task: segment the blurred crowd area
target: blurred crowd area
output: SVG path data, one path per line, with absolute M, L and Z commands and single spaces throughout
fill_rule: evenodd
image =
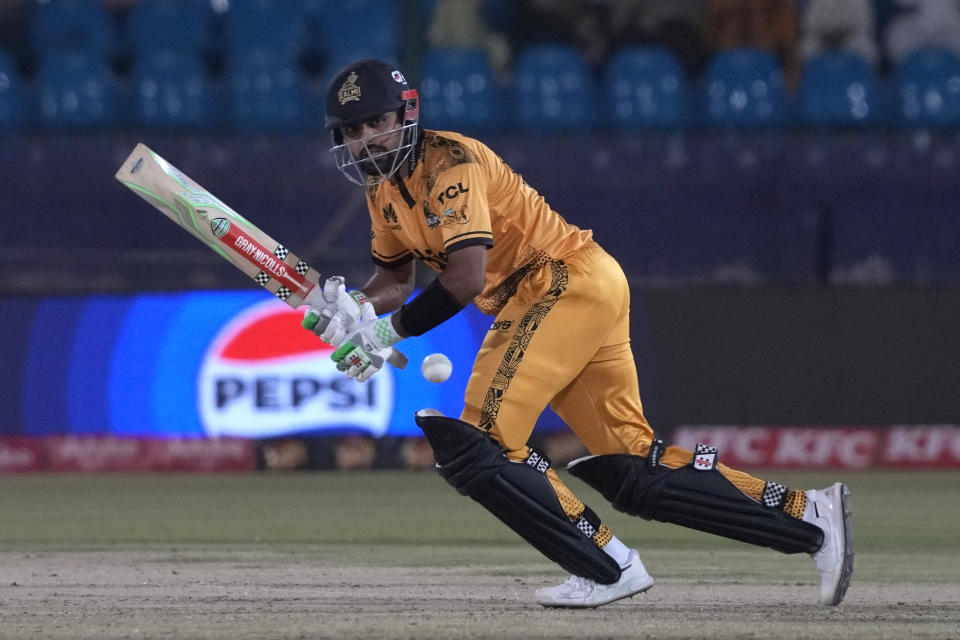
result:
M 950 130 L 960 126 L 960 0 L 1 0 L 0 5 L 0 131 L 150 129 L 304 131 L 322 123 L 324 87 L 332 73 L 353 58 L 376 57 L 397 62 L 421 89 L 426 126 L 479 132 L 512 130 L 563 131 L 724 127 L 935 127 Z
M 960 155 L 960 0 L 0 0 L 0 167 L 10 185 L 0 222 L 0 292 L 40 293 L 244 286 L 231 267 L 120 188 L 104 185 L 139 139 L 279 238 L 296 238 L 297 253 L 324 273 L 335 270 L 354 282 L 369 271 L 369 244 L 348 222 L 364 215 L 362 198 L 332 167 L 322 126 L 327 80 L 348 61 L 371 56 L 396 62 L 421 93 L 421 122 L 430 128 L 480 136 L 573 222 L 593 229 L 598 239 L 621 259 L 631 282 L 643 286 L 759 285 L 956 286 L 960 281 L 957 167 Z M 118 228 L 115 215 L 140 213 L 129 224 Z

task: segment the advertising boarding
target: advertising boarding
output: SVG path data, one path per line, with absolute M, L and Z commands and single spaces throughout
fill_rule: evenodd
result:
M 0 372 L 0 398 L 5 409 L 0 419 L 0 434 L 13 436 L 86 435 L 180 438 L 211 437 L 265 438 L 274 436 L 361 433 L 376 436 L 422 435 L 413 420 L 415 411 L 432 407 L 454 417 L 461 412 L 464 390 L 476 351 L 491 320 L 470 307 L 426 335 L 405 340 L 400 345 L 410 362 L 404 371 L 388 366 L 365 383 L 357 383 L 336 370 L 330 358 L 332 348 L 299 326 L 302 315 L 263 291 L 208 291 L 136 295 L 101 295 L 0 300 L 0 312 L 10 321 L 0 337 L 4 366 Z M 444 352 L 453 362 L 453 375 L 444 383 L 430 383 L 421 376 L 420 361 L 432 352 Z

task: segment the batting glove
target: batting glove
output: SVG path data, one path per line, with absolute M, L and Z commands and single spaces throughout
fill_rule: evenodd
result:
M 341 346 L 346 338 L 362 323 L 376 319 L 376 314 L 373 306 L 361 290 L 346 292 L 344 280 L 340 275 L 326 279 L 323 287 L 320 301 L 306 309 L 301 326 L 311 331 L 325 342 L 336 347 Z
M 363 382 L 371 377 L 384 366 L 384 362 L 393 354 L 392 345 L 402 339 L 393 326 L 390 315 L 386 317 L 362 323 L 354 333 L 330 356 L 339 370 L 345 372 L 348 377 Z

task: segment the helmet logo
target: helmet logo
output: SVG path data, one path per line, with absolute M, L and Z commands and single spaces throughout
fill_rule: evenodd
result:
M 393 70 L 391 74 L 393 80 L 397 82 L 402 84 L 406 83 L 405 78 L 399 70 Z
M 338 91 L 337 96 L 341 106 L 352 101 L 359 101 L 361 97 L 361 90 L 357 83 L 358 76 L 356 72 L 351 72 Z

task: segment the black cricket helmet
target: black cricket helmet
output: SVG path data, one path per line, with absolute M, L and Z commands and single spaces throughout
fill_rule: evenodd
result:
M 372 177 L 376 182 L 389 179 L 410 155 L 417 141 L 419 114 L 419 98 L 417 92 L 409 86 L 405 77 L 395 66 L 378 60 L 364 59 L 348 64 L 335 74 L 327 90 L 325 128 L 331 132 L 333 144 L 331 151 L 335 157 L 338 168 L 353 182 L 364 184 Z M 365 122 L 381 114 L 393 111 L 398 112 L 398 126 L 394 129 L 350 142 L 355 149 L 360 142 L 360 150 L 355 157 L 344 140 L 341 126 Z M 390 143 L 390 149 L 382 144 L 398 131 L 400 135 L 398 144 Z

